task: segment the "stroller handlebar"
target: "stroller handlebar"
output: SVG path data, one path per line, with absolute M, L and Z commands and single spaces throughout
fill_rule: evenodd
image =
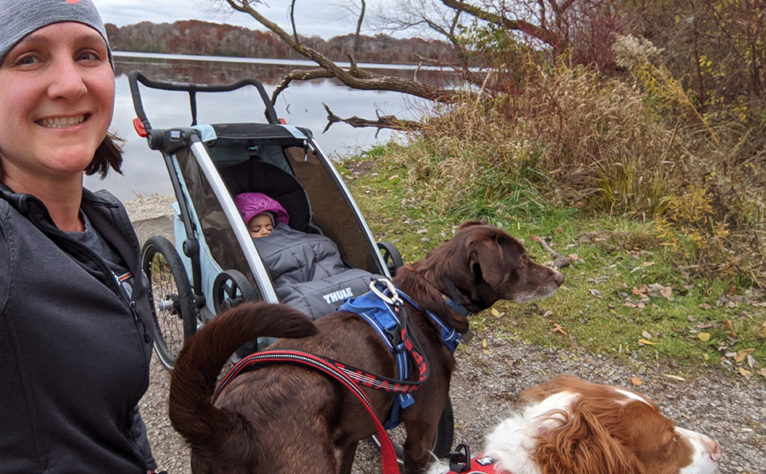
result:
M 135 111 L 147 134 L 151 137 L 151 125 L 144 110 L 138 83 L 150 88 L 171 91 L 185 91 L 189 93 L 189 97 L 192 119 L 192 126 L 197 124 L 197 109 L 196 92 L 227 92 L 249 86 L 256 88 L 266 108 L 265 115 L 269 123 L 274 124 L 280 123 L 272 102 L 261 82 L 251 78 L 241 80 L 231 84 L 213 85 L 205 85 L 185 83 L 164 82 L 150 79 L 138 71 L 133 70 L 128 74 L 129 86 Z

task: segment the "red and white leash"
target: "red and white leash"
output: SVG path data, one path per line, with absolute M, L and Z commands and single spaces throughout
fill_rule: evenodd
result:
M 371 402 L 357 384 L 342 370 L 338 368 L 335 364 L 315 355 L 298 351 L 279 350 L 256 353 L 244 358 L 230 370 L 214 392 L 211 403 L 215 401 L 225 386 L 237 375 L 242 371 L 256 366 L 277 363 L 288 363 L 309 366 L 332 377 L 354 393 L 357 398 L 361 401 L 372 418 L 375 424 L 380 444 L 383 468 L 383 474 L 399 474 L 399 468 L 395 450 L 386 430 L 376 415 Z

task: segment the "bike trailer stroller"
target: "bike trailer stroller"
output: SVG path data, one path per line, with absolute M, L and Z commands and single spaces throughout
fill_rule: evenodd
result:
M 321 151 L 308 129 L 289 126 L 280 121 L 264 88 L 258 81 L 250 79 L 223 86 L 167 83 L 150 80 L 134 70 L 128 77 L 137 118 L 134 123 L 139 134 L 146 137 L 150 148 L 162 153 L 176 197 L 173 212 L 175 244 L 160 236 L 150 237 L 143 246 L 143 266 L 152 286 L 151 296 L 154 310 L 155 349 L 162 364 L 170 370 L 185 340 L 222 311 L 244 300 L 259 300 L 289 304 L 315 318 L 335 310 L 345 298 L 367 292 L 369 282 L 373 276 L 391 276 L 402 263 L 398 250 L 390 243 L 376 242 L 352 196 L 330 161 Z M 309 239 L 328 239 L 336 245 L 345 267 L 341 272 L 321 279 L 275 286 L 274 269 L 267 267 L 234 202 L 234 196 L 244 192 L 263 193 L 278 201 L 289 214 L 289 228 L 306 234 Z M 242 88 L 254 88 L 265 107 L 266 123 L 197 123 L 197 94 L 230 92 Z M 141 86 L 166 91 L 188 92 L 191 117 L 191 124 L 165 129 L 153 129 L 145 113 L 140 90 Z M 301 267 L 312 262 L 297 262 Z M 312 268 L 302 268 L 308 275 Z
M 316 318 L 333 311 L 347 298 L 368 292 L 370 281 L 381 276 L 390 278 L 403 263 L 400 253 L 392 243 L 376 241 L 348 189 L 329 159 L 324 155 L 308 129 L 286 125 L 279 118 L 261 82 L 251 79 L 220 86 L 170 83 L 151 80 L 134 70 L 128 77 L 136 117 L 134 124 L 139 134 L 146 137 L 149 147 L 161 152 L 177 199 L 173 206 L 174 243 L 159 235 L 148 238 L 142 249 L 143 269 L 150 280 L 155 352 L 166 369 L 172 368 L 185 340 L 221 312 L 246 300 L 286 303 Z M 330 239 L 343 261 L 343 269 L 335 274 L 304 282 L 281 284 L 274 268 L 268 268 L 263 257 L 275 247 L 262 245 L 269 238 L 252 239 L 233 199 L 242 192 L 259 192 L 278 200 L 289 216 L 289 228 L 308 235 L 307 240 Z M 266 123 L 199 123 L 197 116 L 197 93 L 229 93 L 242 88 L 254 88 L 264 108 Z M 162 90 L 188 93 L 191 118 L 189 125 L 160 129 L 153 128 L 144 110 L 139 86 Z M 450 452 L 454 426 L 452 406 L 449 402 L 440 420 L 433 452 L 442 457 Z M 312 265 L 302 260 L 299 265 Z M 264 346 L 272 341 L 260 341 Z

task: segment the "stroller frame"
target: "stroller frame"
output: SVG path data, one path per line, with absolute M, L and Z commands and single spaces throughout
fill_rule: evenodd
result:
M 356 236 L 355 244 L 344 246 L 367 250 L 355 256 L 351 266 L 390 278 L 403 263 L 401 255 L 392 242 L 376 241 L 359 208 L 337 170 L 324 155 L 308 129 L 286 125 L 278 116 L 262 84 L 254 79 L 246 79 L 231 84 L 219 86 L 172 83 L 151 80 L 133 70 L 128 77 L 136 118 L 133 122 L 137 132 L 146 139 L 150 148 L 161 152 L 177 199 L 175 210 L 175 245 L 163 237 L 153 236 L 145 242 L 142 251 L 143 268 L 152 284 L 151 290 L 155 350 L 161 363 L 170 370 L 184 341 L 193 335 L 197 329 L 214 318 L 217 314 L 246 300 L 262 300 L 272 303 L 280 302 L 266 268 L 233 200 L 234 194 L 221 175 L 222 168 L 215 164 L 205 140 L 205 130 L 197 122 L 197 93 L 233 91 L 245 87 L 254 86 L 265 107 L 266 124 L 253 124 L 256 130 L 265 129 L 303 150 L 305 162 L 315 159 L 327 176 L 327 182 L 346 205 L 347 214 L 353 217 L 354 225 L 342 230 Z M 209 250 L 205 237 L 204 226 L 179 163 L 181 151 L 188 147 L 228 222 L 247 268 L 220 270 L 211 285 L 207 289 L 203 257 Z M 149 88 L 188 93 L 191 116 L 191 125 L 164 129 L 153 129 L 143 107 L 139 84 Z M 440 419 L 433 450 L 439 457 L 449 454 L 454 432 L 453 406 L 449 402 Z M 317 196 L 306 196 L 309 208 L 304 219 L 308 229 L 334 230 L 321 224 L 316 228 L 312 218 L 317 218 L 311 208 Z M 182 337 L 176 337 L 168 328 L 181 322 Z M 372 441 L 382 448 L 385 440 L 373 434 Z M 402 446 L 393 445 L 401 464 Z
M 213 159 L 210 147 L 205 143 L 206 125 L 198 124 L 197 93 L 228 92 L 247 87 L 254 87 L 265 108 L 266 124 L 242 124 L 246 129 L 249 125 L 256 134 L 265 133 L 254 140 L 287 142 L 297 149 L 302 147 L 306 159 L 316 159 L 356 219 L 357 233 L 365 245 L 354 244 L 354 248 L 367 247 L 369 256 L 357 259 L 356 266 L 376 274 L 390 277 L 403 262 L 395 246 L 387 242 L 376 242 L 359 208 L 336 169 L 323 153 L 308 129 L 289 126 L 280 120 L 262 84 L 254 79 L 246 79 L 227 85 L 208 85 L 173 83 L 150 80 L 136 70 L 128 75 L 134 108 L 137 115 L 134 125 L 139 135 L 145 137 L 150 148 L 161 152 L 176 197 L 175 246 L 166 239 L 155 235 L 148 239 L 143 250 L 144 269 L 154 285 L 153 275 L 161 270 L 171 274 L 176 286 L 152 292 L 154 313 L 155 349 L 162 364 L 170 370 L 184 341 L 220 312 L 245 300 L 261 300 L 272 303 L 280 302 L 265 266 L 233 201 L 233 195 L 221 175 L 221 168 Z M 192 155 L 227 220 L 246 267 L 221 269 L 212 284 L 205 270 L 206 256 L 210 253 L 201 222 L 179 163 L 179 157 L 186 149 Z M 144 109 L 139 84 L 148 88 L 188 93 L 191 118 L 191 125 L 164 129 L 153 129 Z M 182 322 L 182 338 L 178 326 Z M 312 220 L 310 208 L 307 219 Z

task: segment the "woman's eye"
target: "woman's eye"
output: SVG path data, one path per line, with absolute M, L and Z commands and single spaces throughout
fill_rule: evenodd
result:
M 15 61 L 15 65 L 21 66 L 26 65 L 34 64 L 38 62 L 39 62 L 39 58 L 37 56 L 33 55 L 26 55 L 19 58 Z
M 77 59 L 83 61 L 96 61 L 100 60 L 100 56 L 96 53 L 92 51 L 85 51 L 78 54 Z

